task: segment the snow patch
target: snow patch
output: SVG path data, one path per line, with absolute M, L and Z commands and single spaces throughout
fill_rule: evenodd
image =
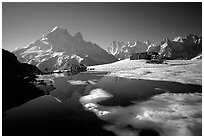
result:
M 202 60 L 202 54 L 201 54 L 197 56 L 191 59 L 191 60 L 195 60 L 200 59 Z
M 183 40 L 181 36 L 177 37 L 172 41 L 177 42 L 183 42 Z
M 59 26 L 55 26 L 51 31 L 51 32 L 55 31 L 58 27 Z
M 99 89 L 95 89 L 91 91 L 89 95 L 84 96 L 80 98 L 80 102 L 84 103 L 82 104 L 91 103 L 95 103 L 105 99 L 110 98 L 113 96 L 102 89 L 98 88 Z
M 87 85 L 87 81 L 75 80 L 68 80 L 67 82 L 71 84 L 72 85 Z
M 44 44 L 49 45 L 49 43 L 44 41 L 42 41 Z
M 73 59 L 74 58 L 79 62 L 77 63 L 82 63 L 80 62 L 84 59 L 82 58 L 81 57 L 76 55 L 72 55 L 71 58 Z
M 128 46 L 131 47 L 135 47 L 137 44 L 137 42 L 135 42 L 134 45 Z
M 81 100 L 79 100 L 86 110 L 94 112 L 98 117 L 101 117 L 106 115 L 110 113 L 112 113 L 106 110 L 99 110 L 100 105 L 99 105 L 96 103 L 112 97 L 113 96 L 102 89 L 98 88 L 99 89 L 95 89 L 91 91 L 89 95 L 84 96 L 79 99 Z
M 42 40 L 41 38 L 42 41 L 47 40 L 48 40 L 48 38 L 44 36 L 43 36 Z
M 56 78 L 62 77 L 66 77 L 64 73 L 53 73 L 53 76 Z
M 96 84 L 95 80 L 89 80 L 85 81 L 79 80 L 68 80 L 67 82 L 71 84 L 72 85 L 86 85 L 91 84 L 92 85 Z
M 53 52 L 52 57 L 61 56 L 65 53 L 63 52 Z

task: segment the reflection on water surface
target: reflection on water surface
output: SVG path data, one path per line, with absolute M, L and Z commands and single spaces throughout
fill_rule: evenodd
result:
M 19 107 L 7 111 L 5 117 L 3 117 L 3 135 L 115 135 L 195 135 L 201 135 L 202 117 L 202 108 L 201 110 L 202 99 L 201 90 L 202 86 L 196 85 L 186 85 L 178 83 L 170 82 L 143 80 L 128 79 L 116 77 L 106 77 L 107 72 L 86 72 L 71 76 L 64 74 L 56 74 L 44 76 L 49 80 L 53 80 L 55 89 L 49 96 L 43 96 L 30 101 Z

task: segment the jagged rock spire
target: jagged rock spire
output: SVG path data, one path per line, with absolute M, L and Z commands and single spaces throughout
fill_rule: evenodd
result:
M 83 41 L 83 38 L 81 33 L 79 32 L 74 35 L 74 39 L 79 42 Z

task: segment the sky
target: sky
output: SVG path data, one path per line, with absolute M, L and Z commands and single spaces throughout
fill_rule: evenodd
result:
M 47 3 L 32 3 L 30 2 L 26 3 L 18 2 L 14 3 L 2 2 L 2 46 L 3 48 L 11 51 L 17 48 L 25 47 L 34 41 L 51 31 L 54 26 L 58 26 L 67 29 L 69 33 L 73 35 L 78 32 L 81 32 L 85 41 L 89 41 L 96 44 L 105 49 L 114 41 L 134 42 L 135 41 L 149 41 L 152 43 L 158 44 L 166 37 L 173 39 L 178 36 L 185 37 L 191 33 L 202 37 L 202 2 L 190 3 L 173 3 L 167 2 L 163 3 L 149 2 L 142 3 L 136 2 L 129 3 L 123 2 L 102 3 L 98 2 L 92 3 L 89 2 L 85 3 L 80 2 L 74 3 L 67 2 L 65 3 L 60 2 L 58 3 L 51 2 Z

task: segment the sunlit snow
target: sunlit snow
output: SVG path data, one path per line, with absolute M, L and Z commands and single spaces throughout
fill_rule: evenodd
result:
M 58 27 L 59 26 L 55 26 L 51 31 L 51 32 L 55 31 Z
M 87 81 L 75 80 L 71 80 L 67 81 L 67 82 L 73 85 L 87 85 Z
M 106 126 L 107 130 L 112 131 L 119 135 L 125 135 L 127 131 L 126 125 L 132 126 L 135 129 L 133 135 L 137 134 L 137 129 L 146 128 L 144 127 L 151 128 L 151 127 L 160 131 L 161 135 L 192 135 L 192 129 L 202 129 L 200 128 L 202 121 L 202 111 L 201 107 L 202 103 L 202 93 L 165 93 L 156 95 L 149 99 L 143 102 L 136 102 L 136 104 L 125 107 L 111 106 L 101 106 L 95 103 L 99 101 L 92 101 L 89 99 L 95 99 L 100 98 L 92 92 L 90 95 L 82 97 L 80 100 L 84 106 L 84 108 L 95 113 L 100 119 L 110 122 L 112 124 Z M 106 97 L 107 92 L 104 96 L 102 90 L 98 90 L 99 94 L 100 95 Z M 107 115 L 105 116 L 99 116 L 99 114 Z M 120 133 L 117 132 L 120 131 Z

